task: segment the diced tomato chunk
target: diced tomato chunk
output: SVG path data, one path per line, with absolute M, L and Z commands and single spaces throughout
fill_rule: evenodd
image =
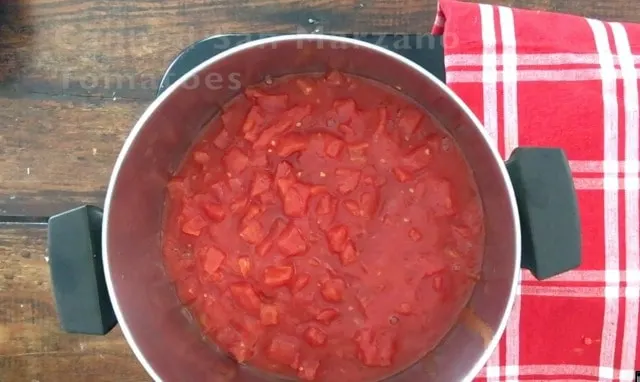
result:
M 253 152 L 250 158 L 250 166 L 260 169 L 267 167 L 268 167 L 268 163 L 267 152 L 265 151 L 257 151 Z
M 355 136 L 355 132 L 353 128 L 350 126 L 346 124 L 341 124 L 339 125 L 338 126 L 338 131 L 340 131 L 347 139 L 351 139 Z
M 346 283 L 341 279 L 337 278 L 333 278 L 324 282 L 322 286 L 321 293 L 324 299 L 329 302 L 341 302 L 343 299 L 344 292 L 346 288 Z
M 255 341 L 248 341 L 258 335 L 262 334 L 264 330 L 259 321 L 252 317 L 247 315 L 242 314 L 231 319 L 231 324 L 239 330 L 241 335 L 246 342 L 251 344 L 251 345 L 255 344 Z
M 436 178 L 426 178 L 425 183 L 428 203 L 430 204 L 436 214 L 441 215 L 452 215 L 454 212 L 451 191 L 451 184 L 448 180 Z
M 344 141 L 332 135 L 328 134 L 324 134 L 324 152 L 328 157 L 333 158 L 337 158 L 341 153 L 345 145 Z
M 398 115 L 397 126 L 405 140 L 408 140 L 413 134 L 417 128 L 423 116 L 421 112 L 414 108 L 407 108 L 400 110 Z
M 176 239 L 173 235 L 166 235 L 163 243 L 162 244 L 162 254 L 165 259 L 168 260 L 181 257 L 182 253 L 180 241 Z
M 338 100 L 334 101 L 333 106 L 336 111 L 341 122 L 347 121 L 351 119 L 356 113 L 356 102 L 352 99 L 345 99 L 343 100 Z
M 332 70 L 326 74 L 325 79 L 327 83 L 328 84 L 332 86 L 338 86 L 342 85 L 345 81 L 345 79 L 343 75 L 339 72 L 335 70 Z
M 261 301 L 259 297 L 251 285 L 245 282 L 241 282 L 230 285 L 229 289 L 234 300 L 240 307 L 250 312 L 254 313 L 258 313 L 261 305 Z
M 286 161 L 281 161 L 276 167 L 276 171 L 275 178 L 278 179 L 289 177 L 292 173 L 293 171 L 293 167 L 290 163 Z
M 407 155 L 402 159 L 403 167 L 407 169 L 408 171 L 415 172 L 426 168 L 431 161 L 432 155 L 431 150 L 428 145 L 424 145 L 414 149 Z
M 167 191 L 171 199 L 179 199 L 183 197 L 187 192 L 184 180 L 180 179 L 171 179 L 167 184 Z
M 276 203 L 277 199 L 275 193 L 272 191 L 268 191 L 259 195 L 259 201 L 265 206 L 272 205 Z
M 349 157 L 352 162 L 359 163 L 365 163 L 367 160 L 367 151 L 370 144 L 366 142 L 362 142 L 364 143 L 350 144 L 348 147 Z
M 257 98 L 256 100 L 259 106 L 263 109 L 270 112 L 276 111 L 280 111 L 286 109 L 288 101 L 288 95 L 284 94 L 280 95 L 266 95 L 266 94 Z
M 388 112 L 386 107 L 379 107 L 378 110 L 378 124 L 376 129 L 375 134 L 380 135 L 378 134 L 383 134 L 386 130 L 387 125 L 388 121 Z
M 298 372 L 297 374 L 300 379 L 307 381 L 314 381 L 316 378 L 318 370 L 320 366 L 320 362 L 316 359 L 304 359 L 300 364 L 298 368 Z
M 399 167 L 395 167 L 393 170 L 394 175 L 399 182 L 404 183 L 405 183 L 409 181 L 413 178 L 412 174 L 404 169 Z
M 228 172 L 234 175 L 240 174 L 247 166 L 249 162 L 249 158 L 239 149 L 233 146 L 223 157 L 223 162 Z
M 207 216 L 213 220 L 217 222 L 220 222 L 224 220 L 226 216 L 226 214 L 222 206 L 218 204 L 210 203 L 206 203 L 203 207 Z
M 289 189 L 292 185 L 296 183 L 296 179 L 291 176 L 284 178 L 280 178 L 276 180 L 276 186 L 281 197 L 282 198 L 284 199 Z
M 275 137 L 289 130 L 298 122 L 311 113 L 311 105 L 306 105 L 304 106 L 296 106 L 284 112 L 279 120 L 274 124 L 264 129 L 257 139 L 254 143 L 254 148 L 262 148 L 267 147 Z
M 232 195 L 232 191 L 228 183 L 224 181 L 219 181 L 211 186 L 211 193 L 218 201 L 223 202 L 227 202 Z
M 338 202 L 335 198 L 326 193 L 321 196 L 316 208 L 317 219 L 316 222 L 321 230 L 325 231 L 329 229 L 334 219 L 337 208 Z
M 287 225 L 286 221 L 284 219 L 280 218 L 276 218 L 272 224 L 269 231 L 269 237 L 271 237 L 275 239 L 277 235 L 279 235 L 284 229 Z
M 264 269 L 264 283 L 269 286 L 274 287 L 286 285 L 293 277 L 294 271 L 293 267 L 289 265 L 283 266 L 270 266 Z
M 201 260 L 203 264 L 203 268 L 209 275 L 213 275 L 220 267 L 226 258 L 226 254 L 221 250 L 217 248 L 212 246 L 203 251 L 200 252 Z
M 288 95 L 284 94 L 276 95 L 269 94 L 255 88 L 246 88 L 245 91 L 245 95 L 250 98 L 256 101 L 259 106 L 267 111 L 273 112 L 274 111 L 284 110 L 287 106 L 288 99 Z
M 339 257 L 342 264 L 346 266 L 354 263 L 357 261 L 359 256 L 355 246 L 352 241 L 348 241 L 345 246 Z
M 249 111 L 242 126 L 242 131 L 244 134 L 245 139 L 251 142 L 255 142 L 257 140 L 259 133 L 259 127 L 262 123 L 264 119 L 260 111 L 260 108 L 254 105 Z
M 344 250 L 348 240 L 348 231 L 347 227 L 343 225 L 333 227 L 326 232 L 327 240 L 329 245 L 329 249 L 334 252 L 339 253 Z
M 320 322 L 326 325 L 328 325 L 329 324 L 339 316 L 339 312 L 336 309 L 330 308 L 323 310 L 316 315 L 315 319 Z
M 382 176 L 378 176 L 375 180 L 375 186 L 380 187 L 386 184 L 387 182 L 387 178 Z
M 314 90 L 314 84 L 311 79 L 304 78 L 300 78 L 295 81 L 297 86 L 304 95 L 310 95 Z
M 241 221 L 241 224 L 246 225 L 250 223 L 253 220 L 259 217 L 265 210 L 266 209 L 262 206 L 254 204 L 250 204 L 248 208 L 246 213 L 243 217 Z
M 196 261 L 194 257 L 189 255 L 179 255 L 179 258 L 165 258 L 165 267 L 167 272 L 169 276 L 172 281 L 179 281 L 186 278 L 193 273 L 196 265 Z
M 381 332 L 376 335 L 376 343 L 378 350 L 378 355 L 379 365 L 384 366 L 390 366 L 393 361 L 393 357 L 395 356 L 396 348 L 396 340 L 395 335 L 390 332 Z
M 277 236 L 279 235 L 286 225 L 282 219 L 276 219 L 271 226 L 267 235 L 263 241 L 255 247 L 256 253 L 260 256 L 265 256 L 272 247 Z
M 283 114 L 282 118 L 286 120 L 290 120 L 294 124 L 301 121 L 304 118 L 311 114 L 312 109 L 310 105 L 305 105 L 303 106 L 295 106 L 288 110 Z
M 358 185 L 362 171 L 349 169 L 341 168 L 340 169 L 336 169 L 335 173 L 337 178 L 338 184 L 338 191 L 343 194 L 346 194 L 356 189 Z
M 379 202 L 377 193 L 373 192 L 364 192 L 360 198 L 360 202 L 361 214 L 362 216 L 370 219 L 374 217 L 378 208 L 378 202 Z
M 308 344 L 313 347 L 319 347 L 325 345 L 328 337 L 326 333 L 322 330 L 318 328 L 314 327 L 308 327 L 303 334 L 303 337 Z
M 292 293 L 296 293 L 300 291 L 305 288 L 308 284 L 310 280 L 310 275 L 305 273 L 304 274 L 300 274 L 296 276 L 292 287 Z
M 405 315 L 410 315 L 412 312 L 412 308 L 410 304 L 408 303 L 401 303 L 397 309 L 396 310 L 397 312 L 402 314 Z
M 244 256 L 239 258 L 238 257 L 237 263 L 238 261 L 238 267 L 240 272 L 242 276 L 246 278 L 248 275 L 252 267 L 251 261 L 249 257 Z
M 189 235 L 194 236 L 200 236 L 201 230 L 207 226 L 208 224 L 206 220 L 200 216 L 198 214 L 192 218 L 184 223 L 182 226 L 182 232 Z
M 361 212 L 359 204 L 356 201 L 352 200 L 347 200 L 343 202 L 343 203 L 345 207 L 352 215 L 356 216 L 360 216 Z
M 372 329 L 367 328 L 365 329 L 361 329 L 356 332 L 354 336 L 354 339 L 357 344 L 359 348 L 358 357 L 361 361 L 363 363 L 368 366 L 374 366 L 375 360 L 375 356 L 377 352 L 374 342 L 374 333 Z
M 422 238 L 422 234 L 420 232 L 417 228 L 412 228 L 409 232 L 408 234 L 409 236 L 412 240 L 417 242 L 418 241 Z
M 209 162 L 210 158 L 210 157 L 206 152 L 200 151 L 196 151 L 193 153 L 194 161 L 200 164 L 206 164 Z
M 266 255 L 273 245 L 273 241 L 271 239 L 267 238 L 260 243 L 255 247 L 256 254 L 257 254 L 262 257 Z
M 294 363 L 299 356 L 299 344 L 298 340 L 292 337 L 280 335 L 273 338 L 267 349 L 267 356 L 273 361 L 286 366 L 289 366 Z
M 248 200 L 246 197 L 240 197 L 232 202 L 230 206 L 230 209 L 232 213 L 238 212 L 239 211 L 246 207 Z
M 176 284 L 176 290 L 179 300 L 184 304 L 189 304 L 196 299 L 200 289 L 200 283 L 196 277 L 187 277 Z
M 254 149 L 267 148 L 278 135 L 283 133 L 287 131 L 294 126 L 292 121 L 286 120 L 279 120 L 272 125 L 268 127 L 263 130 L 255 141 L 253 145 Z
M 285 215 L 292 217 L 302 217 L 306 215 L 308 207 L 308 202 L 310 194 L 310 190 L 309 186 L 300 183 L 296 183 L 286 188 L 283 201 L 283 208 Z
M 259 120 L 262 120 L 262 117 L 260 115 L 259 109 L 257 106 L 253 106 L 249 111 L 244 122 L 242 126 L 242 131 L 246 134 L 244 135 L 251 133 L 255 131 Z M 255 137 L 255 132 L 254 134 L 250 134 L 250 136 Z
M 260 317 L 260 321 L 263 326 L 277 325 L 279 321 L 278 310 L 276 306 L 271 304 L 264 304 L 261 306 Z
M 242 238 L 249 244 L 256 244 L 262 241 L 265 235 L 261 223 L 255 220 L 250 220 L 239 233 Z
M 232 139 L 231 135 L 227 129 L 226 128 L 224 129 L 220 129 L 213 142 L 215 146 L 219 149 L 223 150 L 227 148 L 231 143 Z
M 216 332 L 216 341 L 221 345 L 225 347 L 229 347 L 235 342 L 240 340 L 239 333 L 233 327 L 229 326 L 225 326 Z
M 390 366 L 396 351 L 396 344 L 395 335 L 386 331 L 375 333 L 370 329 L 361 329 L 356 334 L 355 339 L 359 348 L 358 357 L 362 363 L 366 366 L 383 367 Z
M 313 185 L 309 187 L 309 189 L 310 195 L 313 196 L 323 194 L 327 192 L 327 187 L 323 185 Z
M 308 146 L 308 139 L 303 135 L 299 133 L 290 133 L 280 138 L 280 139 L 276 147 L 276 153 L 282 157 L 286 157 L 294 153 L 302 151 Z
M 244 194 L 245 188 L 245 186 L 244 181 L 237 177 L 230 177 L 227 181 L 227 182 L 232 193 L 236 198 L 236 199 L 240 199 L 240 197 L 245 195 L 241 195 L 239 194 Z
M 267 191 L 271 188 L 272 182 L 270 175 L 264 172 L 258 172 L 253 180 L 250 193 L 251 197 L 255 197 Z
M 276 243 L 278 248 L 283 255 L 288 256 L 292 256 L 299 255 L 303 253 L 307 250 L 307 244 L 304 237 L 297 227 L 290 223 L 280 234 L 277 239 Z
M 228 350 L 238 363 L 242 363 L 250 359 L 253 355 L 253 350 L 248 347 L 244 342 L 235 342 Z
M 318 203 L 316 207 L 316 214 L 319 215 L 327 215 L 333 212 L 334 209 L 333 204 L 334 206 L 334 202 L 332 199 L 331 195 L 327 194 L 324 194 L 320 196 Z
M 224 279 L 224 275 L 222 272 L 218 271 L 219 272 L 216 272 L 210 276 L 210 279 L 215 282 L 219 282 L 223 280 Z

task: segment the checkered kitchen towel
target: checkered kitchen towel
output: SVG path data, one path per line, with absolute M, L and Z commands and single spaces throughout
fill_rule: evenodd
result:
M 570 162 L 578 194 L 583 237 L 583 264 L 579 269 L 540 283 L 527 272 L 523 272 L 519 295 L 502 341 L 478 379 L 483 381 L 635 381 L 635 370 L 640 369 L 640 347 L 638 336 L 640 276 L 638 175 L 639 167 L 639 121 L 640 25 L 604 22 L 574 16 L 444 0 L 440 2 L 434 33 L 444 35 L 447 83 L 471 108 L 483 123 L 505 158 L 518 145 L 559 146 L 565 150 Z

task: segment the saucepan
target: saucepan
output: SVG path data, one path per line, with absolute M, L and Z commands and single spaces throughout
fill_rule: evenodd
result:
M 245 87 L 262 81 L 267 76 L 276 77 L 292 73 L 323 72 L 332 69 L 372 79 L 399 89 L 432 114 L 456 141 L 470 165 L 478 187 L 484 211 L 486 242 L 481 277 L 470 299 L 467 312 L 435 349 L 421 360 L 387 380 L 392 381 L 459 381 L 472 379 L 480 370 L 496 347 L 507 323 L 515 299 L 522 267 L 528 269 L 539 279 L 545 279 L 577 267 L 580 263 L 580 232 L 576 196 L 567 160 L 561 149 L 518 147 L 505 163 L 475 115 L 456 94 L 431 74 L 411 61 L 384 48 L 350 38 L 314 34 L 276 36 L 244 43 L 215 56 L 196 67 L 174 83 L 149 106 L 132 129 L 116 161 L 108 188 L 104 210 L 86 205 L 51 217 L 49 224 L 49 254 L 56 302 L 63 329 L 69 332 L 104 334 L 118 322 L 126 339 L 139 361 L 155 381 L 266 381 L 272 378 L 237 364 L 206 341 L 186 309 L 180 303 L 163 267 L 161 252 L 161 234 L 166 187 L 170 175 L 175 172 L 196 137 L 223 105 Z M 212 78 L 221 81 L 231 79 L 240 86 L 218 86 L 215 91 L 205 84 Z

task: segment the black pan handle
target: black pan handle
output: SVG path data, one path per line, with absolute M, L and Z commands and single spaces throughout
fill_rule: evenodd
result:
M 107 289 L 102 261 L 101 238 L 103 211 L 98 207 L 86 205 L 51 217 L 48 222 L 48 244 L 49 264 L 56 306 L 61 327 L 65 332 L 100 335 L 108 333 L 117 323 Z
M 562 149 L 549 148 L 519 147 L 515 149 L 506 163 L 507 169 L 514 189 L 520 216 L 522 243 L 522 267 L 530 270 L 537 279 L 542 280 L 579 267 L 581 261 L 581 235 L 577 199 L 568 161 Z

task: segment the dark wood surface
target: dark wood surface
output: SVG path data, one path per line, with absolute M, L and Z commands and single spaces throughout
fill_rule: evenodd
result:
M 118 329 L 104 337 L 63 334 L 58 327 L 46 260 L 46 226 L 39 224 L 52 214 L 85 203 L 102 204 L 107 181 L 116 156 L 131 126 L 154 96 L 155 89 L 166 66 L 181 49 L 199 39 L 216 33 L 298 31 L 320 27 L 327 32 L 429 32 L 437 0 L 108 0 L 0 0 L 0 382 L 146 381 L 150 380 L 136 361 Z M 609 20 L 640 22 L 640 2 L 625 0 L 493 0 L 489 2 L 520 7 L 565 12 Z M 309 18 L 319 21 L 309 25 Z

